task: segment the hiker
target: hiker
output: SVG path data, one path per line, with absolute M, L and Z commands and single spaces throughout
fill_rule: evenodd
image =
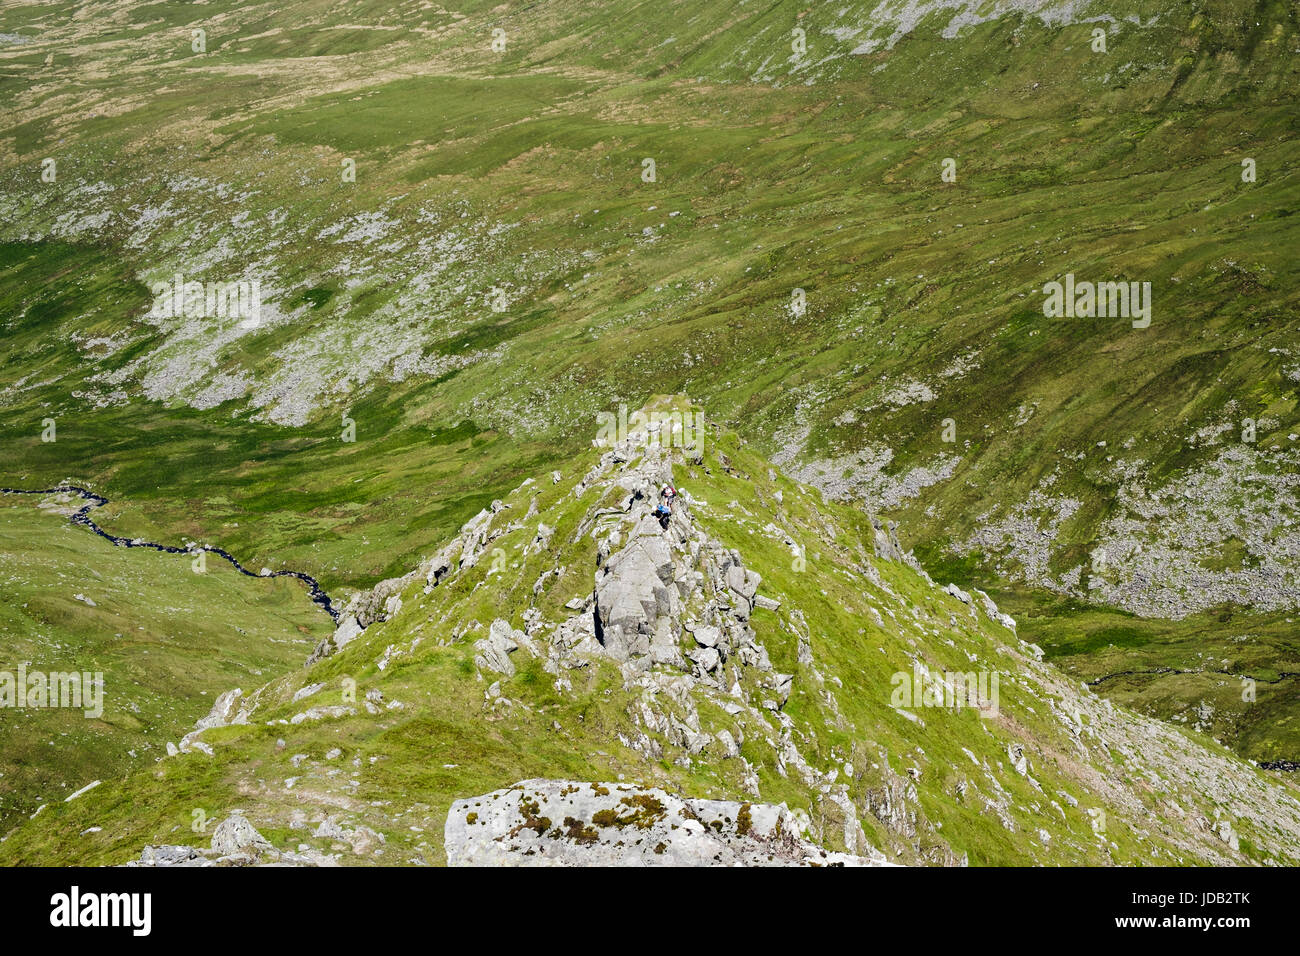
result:
M 672 503 L 677 491 L 668 483 L 661 491 L 661 501 L 657 506 L 654 512 L 664 530 L 668 529 L 672 513 Z

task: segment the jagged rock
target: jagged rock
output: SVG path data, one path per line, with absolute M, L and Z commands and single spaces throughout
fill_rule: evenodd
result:
M 878 519 L 872 518 L 874 537 L 873 545 L 876 556 L 889 561 L 900 561 L 903 556 L 903 550 L 896 536 L 896 524 L 892 521 L 887 528 Z
M 814 659 L 810 642 L 807 637 L 800 635 L 798 640 L 797 653 L 797 663 L 805 665 L 810 665 L 814 663 Z
M 139 859 L 122 864 L 126 867 L 178 867 L 281 866 L 337 866 L 336 860 L 315 850 L 281 853 L 274 850 L 249 846 L 235 853 L 222 853 L 214 850 L 186 846 L 163 845 L 145 847 Z
M 290 724 L 294 725 L 309 721 L 350 716 L 356 713 L 355 708 L 344 705 L 330 705 L 310 708 L 306 711 L 296 714 L 289 720 Z
M 595 591 L 598 639 L 609 655 L 617 660 L 649 654 L 653 645 L 663 649 L 671 648 L 676 638 L 669 630 L 667 618 L 675 609 L 675 571 L 670 549 L 658 522 L 647 513 L 636 526 L 626 547 L 608 559 L 598 573 Z
M 198 730 L 241 723 L 247 723 L 247 715 L 240 712 L 240 705 L 243 699 L 242 689 L 236 688 L 218 695 L 208 715 L 200 720 L 195 726 Z
M 979 596 L 987 616 L 994 621 L 1014 632 L 1018 628 L 1015 620 L 1008 615 L 1000 611 L 996 604 L 988 594 L 978 589 L 973 589 L 974 594 Z
M 306 661 L 304 666 L 310 666 L 320 660 L 341 650 L 362 633 L 363 628 L 356 615 L 349 613 L 342 613 L 333 635 L 320 641 Z
M 741 664 L 770 670 L 766 651 L 756 643 L 747 622 L 762 578 L 744 566 L 738 553 L 727 549 L 696 527 L 692 519 L 689 495 L 680 490 L 666 529 L 650 513 L 664 484 L 674 483 L 669 461 L 648 451 L 643 456 L 630 444 L 620 444 L 602 457 L 601 466 L 584 478 L 584 488 L 602 480 L 629 492 L 617 507 L 596 507 L 580 525 L 579 537 L 590 532 L 598 541 L 598 565 L 592 599 L 594 613 L 587 615 L 601 653 L 632 667 L 629 678 L 655 663 L 681 667 L 715 684 L 722 678 L 720 665 L 739 652 Z M 553 645 L 571 646 L 588 631 L 584 619 L 574 618 L 562 625 L 552 638 Z M 680 643 L 688 629 L 697 644 L 716 653 L 684 652 Z M 696 612 L 688 625 L 683 618 L 688 607 Z M 578 611 L 576 600 L 567 607 Z M 627 467 L 609 472 L 620 463 Z
M 194 730 L 182 737 L 176 748 L 178 753 L 186 754 L 196 751 L 203 752 L 210 756 L 213 754 L 211 747 L 207 744 L 198 739 L 203 730 Z
M 1221 820 L 1214 828 L 1214 832 L 1222 841 L 1230 846 L 1233 851 L 1240 851 L 1239 838 L 1233 830 L 1230 820 Z
M 314 683 L 305 686 L 296 691 L 291 698 L 294 703 L 311 696 L 317 693 L 325 686 L 324 683 Z
M 943 588 L 944 592 L 956 598 L 963 603 L 967 605 L 973 605 L 973 600 L 972 596 L 953 583 L 950 583 Z
M 487 638 L 476 641 L 474 646 L 479 653 L 475 656 L 475 663 L 482 669 L 489 669 L 509 677 L 515 674 L 515 666 L 509 655 L 515 652 L 520 646 L 525 637 L 522 632 L 514 631 L 507 622 L 498 619 L 493 621 Z
M 554 528 L 543 523 L 539 523 L 536 534 L 528 549 L 528 554 L 534 551 L 543 550 L 548 547 L 555 530 Z
M 695 640 L 700 646 L 712 648 L 717 646 L 722 636 L 719 628 L 712 626 L 702 626 L 696 628 L 692 633 Z
M 195 729 L 183 736 L 178 746 L 168 742 L 166 749 L 168 756 L 197 751 L 213 756 L 212 747 L 198 739 L 206 729 L 234 724 L 247 724 L 249 718 L 242 692 L 239 687 L 225 692 L 217 697 L 208 715 L 196 722 Z
M 715 670 L 720 662 L 720 655 L 714 647 L 702 647 L 688 652 L 687 656 L 697 664 L 703 672 L 710 672 Z
M 783 706 L 788 700 L 792 689 L 793 675 L 777 673 L 773 675 L 772 686 L 776 693 L 780 704 Z
M 348 844 L 354 854 L 366 855 L 386 843 L 385 837 L 366 826 L 346 827 L 329 818 L 319 824 L 313 835 L 316 838 L 333 840 Z
M 242 854 L 256 857 L 267 851 L 274 850 L 271 845 L 253 826 L 245 817 L 239 814 L 233 814 L 215 827 L 211 842 L 211 850 L 220 857 L 226 857 Z
M 448 814 L 443 837 L 449 865 L 589 866 L 888 865 L 880 854 L 856 856 L 823 850 L 805 839 L 806 823 L 782 805 L 681 798 L 659 789 L 616 783 L 595 783 L 533 779 L 491 793 L 455 802 Z
M 362 633 L 363 626 L 358 618 L 354 615 L 348 615 L 342 619 L 335 632 L 332 640 L 336 650 L 340 650 Z
M 409 576 L 383 580 L 369 590 L 356 595 L 347 607 L 350 616 L 355 618 L 356 623 L 362 630 L 374 623 L 386 620 L 396 614 L 401 608 L 400 592 L 408 582 Z M 340 645 L 336 631 L 335 645 L 340 648 L 346 645 L 350 637 Z
M 162 866 L 207 866 L 211 864 L 196 847 L 169 845 L 145 846 L 139 859 L 125 865 L 130 866 L 149 867 Z
M 483 510 L 463 526 L 458 540 L 460 551 L 458 563 L 459 568 L 471 567 L 476 564 L 488 541 L 488 530 L 494 515 L 500 502 L 493 501 L 493 510 Z
M 398 614 L 402 607 L 401 592 L 422 577 L 426 594 L 439 585 L 447 576 L 465 568 L 474 567 L 492 540 L 499 535 L 522 526 L 517 523 L 492 531 L 492 521 L 495 516 L 509 507 L 499 500 L 494 500 L 490 508 L 482 510 L 462 526 L 457 535 L 432 558 L 422 562 L 416 569 L 402 576 L 381 581 L 369 590 L 354 595 L 340 612 L 335 633 L 317 645 L 306 662 L 307 667 L 343 649 L 372 624 L 388 620 Z M 552 530 L 540 524 L 534 546 L 546 546 Z
M 1026 776 L 1028 772 L 1028 762 L 1022 746 L 1017 745 L 1008 745 L 1008 757 L 1014 770 L 1022 776 Z
M 726 574 L 726 581 L 729 588 L 748 602 L 754 599 L 762 577 L 755 572 L 744 568 L 739 564 L 738 555 L 732 555 L 737 562 L 728 568 Z

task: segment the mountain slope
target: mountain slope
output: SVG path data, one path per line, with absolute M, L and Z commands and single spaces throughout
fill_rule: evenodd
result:
M 305 599 L 305 589 L 294 581 L 242 577 L 218 558 L 196 566 L 195 557 L 118 548 L 68 520 L 83 503 L 69 494 L 38 496 L 0 495 L 0 628 L 4 635 L 0 662 L 0 835 L 44 805 L 55 805 L 93 779 L 116 776 L 165 752 L 165 743 L 192 725 L 232 682 L 264 682 L 296 665 L 332 625 L 328 616 Z M 12 681 L 24 674 L 84 674 L 83 707 L 15 706 Z M 93 682 L 99 686 L 93 703 L 85 692 Z
M 797 479 L 900 520 L 904 541 L 946 578 L 996 591 L 1047 649 L 1110 694 L 1126 670 L 1164 675 L 1128 683 L 1123 697 L 1168 717 L 1193 720 L 1255 759 L 1297 758 L 1295 661 L 1300 347 L 1296 340 L 1297 26 L 1294 4 L 1211 0 L 800 3 L 418 4 L 212 3 L 171 8 L 135 2 L 12 5 L 0 11 L 0 276 L 2 484 L 43 488 L 67 477 L 122 503 L 124 532 L 160 540 L 212 538 L 261 566 L 304 568 L 328 586 L 371 584 L 411 566 L 431 538 L 450 534 L 489 501 L 581 449 L 592 412 L 652 392 L 689 392 Z M 1152 323 L 1043 316 L 1043 287 L 1064 277 L 1151 283 Z M 264 304 L 258 325 L 152 312 L 151 283 L 259 280 Z M 1260 707 L 1207 684 L 1213 671 L 1262 677 Z M 46 418 L 59 421 L 59 441 L 40 440 Z
M 709 423 L 694 448 L 692 408 L 681 400 L 657 399 L 646 410 L 667 417 L 662 425 L 631 418 L 631 434 L 607 436 L 561 470 L 526 481 L 465 525 L 460 534 L 405 576 L 351 597 L 336 633 L 301 671 L 224 699 L 209 728 L 187 741 L 187 751 L 51 809 L 12 832 L 0 847 L 3 862 L 126 863 L 148 844 L 207 843 L 190 829 L 197 810 L 213 821 L 238 808 L 275 846 L 337 855 L 339 862 L 442 863 L 444 830 L 452 803 L 530 779 L 625 782 L 690 797 L 786 804 L 824 847 L 909 863 L 1294 863 L 1300 861 L 1300 805 L 1292 788 L 1198 735 L 1119 709 L 1044 663 L 988 598 L 931 582 L 885 527 L 779 475 L 738 436 Z M 984 675 L 975 696 L 934 700 L 939 678 Z M 671 478 L 681 496 L 666 530 L 650 514 L 661 486 Z M 337 834 L 374 832 L 358 849 Z M 931 697 L 899 698 L 915 679 Z

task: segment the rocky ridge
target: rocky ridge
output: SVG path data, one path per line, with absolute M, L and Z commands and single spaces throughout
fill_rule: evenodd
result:
M 780 608 L 780 600 L 760 594 L 761 575 L 745 567 L 741 554 L 711 537 L 693 518 L 695 503 L 689 491 L 683 491 L 668 529 L 661 529 L 652 512 L 662 485 L 675 483 L 669 441 L 652 426 L 609 448 L 571 491 L 575 499 L 590 495 L 606 503 L 587 512 L 575 537 L 598 542 L 591 594 L 565 605 L 575 613 L 554 625 L 534 616 L 522 631 L 497 618 L 475 645 L 477 666 L 507 679 L 514 675 L 516 654 L 543 658 L 558 687 L 568 687 L 564 674 L 598 655 L 618 662 L 627 690 L 641 693 L 631 716 L 639 731 L 619 739 L 649 760 L 663 760 L 670 746 L 680 751 L 674 762 L 689 767 L 694 759 L 739 759 L 751 795 L 761 796 L 757 777 L 741 751 L 746 727 L 769 727 L 768 742 L 776 751 L 781 775 L 793 772 L 844 811 L 842 840 L 852 850 L 877 854 L 863 839 L 857 807 L 843 784 L 833 786 L 799 754 L 800 731 L 783 711 L 796 677 L 778 672 L 749 622 L 756 607 Z M 1069 682 L 1042 660 L 1042 650 L 1014 638 L 1015 624 L 983 591 L 968 593 L 952 584 L 940 588 L 898 541 L 894 524 L 872 520 L 874 555 L 906 565 L 933 587 L 963 603 L 972 617 L 982 617 L 1010 631 L 1012 642 L 999 650 L 1029 675 L 1076 751 L 1089 759 L 1134 759 L 1153 748 L 1167 757 L 1146 777 L 1185 823 L 1220 840 L 1225 850 L 1238 848 L 1226 813 L 1199 814 L 1179 805 L 1178 794 L 1193 791 L 1211 794 L 1213 803 L 1265 820 L 1279 838 L 1300 809 L 1292 794 L 1262 786 L 1227 758 L 1201 754 L 1198 746 L 1161 722 L 1137 718 Z M 475 565 L 497 537 L 523 527 L 520 520 L 494 521 L 508 509 L 496 501 L 464 526 L 454 541 L 409 576 L 382 584 L 358 600 L 357 621 L 380 619 L 401 606 L 397 595 L 412 579 L 424 577 L 426 594 L 449 574 Z M 913 830 L 905 806 L 916 792 L 905 785 L 870 798 L 866 808 L 904 830 Z M 733 716 L 775 717 L 774 729 L 764 718 L 708 735 L 700 729 L 699 706 L 714 703 Z M 1100 779 L 1100 789 L 1137 818 L 1145 813 L 1124 787 Z M 799 658 L 820 688 L 827 683 L 814 662 L 810 640 L 800 639 Z M 1011 747 L 1011 767 L 1036 785 L 1022 747 Z M 1005 794 L 984 804 L 1006 826 L 1012 827 Z M 545 544 L 552 530 L 540 523 L 533 545 Z M 868 564 L 857 568 L 887 590 Z M 998 793 L 987 764 L 973 760 Z M 550 793 L 556 788 L 538 780 L 532 787 Z M 349 641 L 353 630 L 345 623 L 339 629 Z M 961 862 L 941 855 L 932 862 Z M 1165 827 L 1166 836 L 1179 837 L 1175 828 Z M 466 849 L 465 854 L 504 852 Z M 488 696 L 501 693 L 495 682 Z M 748 672 L 757 680 L 739 681 Z
M 507 679 L 515 675 L 517 654 L 542 658 L 558 689 L 573 690 L 566 672 L 588 666 L 593 655 L 618 662 L 626 690 L 640 697 L 632 716 L 636 731 L 620 736 L 620 742 L 650 761 L 666 758 L 664 742 L 682 752 L 673 761 L 688 768 L 695 759 L 738 759 L 751 794 L 759 796 L 758 778 L 741 753 L 747 723 L 765 728 L 768 743 L 779 753 L 779 773 L 796 772 L 808 786 L 822 786 L 822 779 L 800 754 L 792 722 L 781 712 L 790 695 L 795 675 L 778 672 L 749 622 L 756 607 L 779 608 L 779 601 L 758 594 L 762 576 L 744 565 L 741 555 L 708 534 L 692 518 L 692 497 L 683 491 L 666 530 L 652 513 L 663 487 L 674 483 L 670 437 L 652 423 L 605 452 L 571 491 L 572 497 L 600 499 L 579 524 L 573 543 L 586 538 L 597 541 L 596 566 L 591 593 L 566 605 L 573 614 L 554 625 L 533 614 L 522 631 L 500 618 L 492 620 L 486 637 L 474 641 L 476 666 Z M 407 575 L 386 581 L 352 599 L 344 609 L 334 636 L 316 648 L 308 665 L 346 647 L 372 623 L 388 620 L 402 609 L 401 592 L 421 579 L 426 595 L 449 575 L 474 567 L 500 536 L 524 527 L 516 518 L 494 527 L 494 519 L 509 509 L 497 500 L 464 525 L 454 540 Z M 866 842 L 843 784 L 826 790 L 845 814 L 842 839 L 851 852 L 877 853 Z M 733 717 L 743 714 L 751 720 L 709 734 L 701 728 L 699 705 L 712 704 Z M 882 526 L 877 529 L 877 548 L 902 555 L 896 536 Z M 547 544 L 554 530 L 539 522 L 532 548 Z M 533 589 L 540 592 L 549 575 L 543 574 Z M 501 700 L 497 681 L 488 695 Z M 776 717 L 773 728 L 759 709 Z
M 1185 731 L 1114 706 L 1047 664 L 987 595 L 932 581 L 899 544 L 893 527 L 825 502 L 776 473 L 720 430 L 707 454 L 689 458 L 648 429 L 544 480 L 530 479 L 465 523 L 454 539 L 414 570 L 348 600 L 335 635 L 316 649 L 308 666 L 245 695 L 237 689 L 224 694 L 158 773 L 182 773 L 190 761 L 220 761 L 238 788 L 225 805 L 247 806 L 259 826 L 298 829 L 343 863 L 515 860 L 637 859 L 648 847 L 622 838 L 630 800 L 719 801 L 719 815 L 693 810 L 715 833 L 661 832 L 647 849 L 684 861 L 964 863 L 968 861 L 1230 863 L 1300 860 L 1300 800 L 1278 780 Z M 963 670 L 1001 676 L 1001 698 L 978 715 L 918 699 L 890 700 L 899 673 L 935 684 Z M 718 835 L 713 819 L 736 825 L 745 804 L 805 841 L 781 853 Z M 502 814 L 467 832 L 466 794 L 495 794 Z M 660 487 L 671 480 L 679 490 L 678 506 L 666 530 L 651 515 Z M 613 801 L 570 806 L 571 788 L 603 780 Z M 58 812 L 93 814 L 112 782 Z M 516 819 L 524 797 L 550 809 Z M 543 832 L 514 830 L 529 819 L 551 821 Z

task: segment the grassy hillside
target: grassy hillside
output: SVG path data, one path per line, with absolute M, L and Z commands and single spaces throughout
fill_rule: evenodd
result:
M 1296 340 L 1297 25 L 1292 5 L 1196 2 L 1044 3 L 991 19 L 975 5 L 844 5 L 666 3 L 497 5 L 237 4 L 221 0 L 195 7 L 152 3 L 58 4 L 0 10 L 0 86 L 12 107 L 0 121 L 1 484 L 37 488 L 71 477 L 115 501 L 118 533 L 211 539 L 259 566 L 304 568 L 332 589 L 367 585 L 403 570 L 493 498 L 574 455 L 592 437 L 594 414 L 657 392 L 687 392 L 798 479 L 892 517 L 925 562 L 965 584 L 1005 588 L 1031 637 L 1089 679 L 1155 667 L 1286 672 L 1296 598 L 1299 344 Z M 1161 716 L 1185 715 L 1215 697 L 1207 729 L 1256 758 L 1296 757 L 1289 724 L 1300 703 L 1289 681 L 1270 686 L 1269 706 L 1232 706 L 1199 678 L 1097 685 Z M 211 319 L 150 318 L 150 284 L 180 273 L 199 282 L 259 278 L 265 306 L 257 329 Z M 1041 289 L 1062 276 L 1152 283 L 1152 323 L 1044 317 Z M 1097 655 L 1089 615 L 1137 615 L 1143 649 Z M 1244 633 L 1266 635 L 1238 663 L 1217 646 Z M 45 418 L 58 421 L 58 441 L 40 441 Z
M 451 802 L 538 775 L 583 780 L 625 780 L 694 796 L 783 802 L 806 815 L 815 837 L 832 848 L 878 847 L 893 861 L 923 863 L 1295 863 L 1300 805 L 1293 790 L 1195 734 L 1131 716 L 1061 677 L 978 604 L 966 605 L 904 561 L 878 556 L 881 538 L 867 518 L 777 474 L 736 435 L 709 431 L 703 455 L 692 461 L 673 451 L 673 476 L 690 507 L 676 514 L 762 577 L 758 592 L 780 607 L 755 606 L 750 622 L 776 673 L 792 675 L 787 701 L 773 704 L 770 673 L 732 657 L 720 686 L 698 669 L 616 662 L 597 649 L 560 656 L 562 624 L 591 591 L 598 550 L 620 548 L 625 506 L 633 518 L 650 507 L 627 493 L 649 456 L 581 455 L 555 477 L 540 476 L 503 497 L 482 529 L 483 551 L 450 550 L 451 569 L 426 588 L 434 558 L 393 589 L 401 603 L 339 651 L 252 694 L 249 722 L 204 732 L 215 753 L 174 756 L 44 812 L 0 844 L 0 862 L 124 863 L 148 843 L 203 844 L 190 825 L 197 809 L 214 821 L 238 806 L 276 846 L 322 851 L 345 863 L 441 863 L 443 822 Z M 1002 680 L 993 712 L 894 701 L 895 673 L 912 673 L 914 664 L 933 671 L 997 670 Z M 478 645 L 497 618 L 526 631 L 508 676 L 485 665 Z M 682 564 L 708 575 L 704 546 L 674 548 Z
M 5 637 L 0 670 L 13 675 L 23 663 L 27 672 L 83 672 L 102 675 L 102 712 L 87 718 L 85 709 L 5 708 L 0 723 L 0 832 L 5 832 L 45 804 L 55 804 L 93 780 L 116 776 L 159 757 L 209 710 L 216 695 L 233 686 L 255 686 L 299 663 L 315 642 L 333 629 L 329 617 L 309 603 L 301 586 L 281 579 L 256 580 L 238 575 L 225 562 L 210 556 L 198 573 L 191 557 L 116 547 L 67 521 L 66 515 L 82 504 L 63 495 L 34 498 L 4 495 L 0 497 L 0 622 Z

